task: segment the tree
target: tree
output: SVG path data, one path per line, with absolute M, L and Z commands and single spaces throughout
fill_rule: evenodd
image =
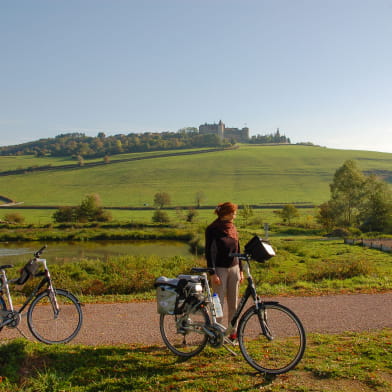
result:
M 107 221 L 111 219 L 110 215 L 103 209 L 100 197 L 98 194 L 88 194 L 85 198 L 81 203 L 77 211 L 77 220 L 81 222 L 100 221 Z
M 367 178 L 365 185 L 365 196 L 363 202 L 361 203 L 359 216 L 361 223 L 360 227 L 362 231 L 367 231 L 389 232 L 392 228 L 392 194 L 387 184 L 379 179 L 374 175 L 372 175 Z
M 152 219 L 153 222 L 158 223 L 166 223 L 170 222 L 170 219 L 166 211 L 163 211 L 159 209 L 156 209 L 154 213 Z
M 348 159 L 340 168 L 336 170 L 332 184 L 330 184 L 331 196 L 331 207 L 336 218 L 336 223 L 344 227 L 348 227 L 356 223 L 359 215 L 359 207 L 365 193 L 364 184 L 365 186 L 366 179 L 364 175 L 359 169 L 354 161 Z
M 336 220 L 336 218 L 333 207 L 331 201 L 329 201 L 320 205 L 319 208 L 318 213 L 316 217 L 317 222 L 320 223 L 329 233 L 334 228 Z
M 254 214 L 252 207 L 250 205 L 246 205 L 244 204 L 239 210 L 239 214 L 242 218 L 244 220 L 244 224 L 247 225 L 249 220 Z
M 52 217 L 54 221 L 59 223 L 62 222 L 75 222 L 77 219 L 77 213 L 76 215 L 77 207 L 65 206 L 64 207 L 60 207 L 57 211 L 54 212 Z
M 168 193 L 164 192 L 159 192 L 155 194 L 154 199 L 154 206 L 155 206 L 161 209 L 162 208 L 167 205 L 170 205 L 171 201 L 170 196 Z
M 205 195 L 203 191 L 198 191 L 195 196 L 196 207 L 199 208 L 201 207 L 201 203 L 205 200 Z
M 77 158 L 79 167 L 80 166 L 84 166 L 84 160 L 82 155 L 78 155 Z
M 279 215 L 282 219 L 285 224 L 287 222 L 290 226 L 292 219 L 293 219 L 299 216 L 299 214 L 298 210 L 295 206 L 291 204 L 287 204 L 279 211 L 275 211 L 275 213 Z
M 352 226 L 359 228 L 363 231 L 369 231 L 390 232 L 392 229 L 392 193 L 388 184 L 378 178 L 374 175 L 367 176 L 362 173 L 357 166 L 354 161 L 348 160 L 335 173 L 333 182 L 330 186 L 331 190 L 331 199 L 327 202 L 321 205 L 318 217 L 318 221 L 326 228 L 331 229 L 335 226 L 348 227 Z
M 198 213 L 195 209 L 191 208 L 187 211 L 186 216 L 186 221 L 190 223 L 193 222 L 194 218 L 198 215 Z

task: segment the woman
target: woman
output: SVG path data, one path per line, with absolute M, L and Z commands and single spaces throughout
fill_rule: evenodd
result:
M 205 251 L 208 267 L 213 269 L 214 273 L 211 276 L 212 289 L 218 294 L 223 308 L 225 296 L 227 298 L 228 310 L 228 320 L 231 320 L 236 310 L 238 297 L 239 284 L 243 279 L 242 265 L 240 260 L 236 257 L 230 257 L 229 253 L 239 253 L 240 249 L 238 235 L 236 228 L 233 222 L 236 216 L 237 209 L 237 205 L 230 202 L 226 202 L 218 205 L 214 211 L 218 218 L 207 227 L 205 234 Z M 236 340 L 236 334 L 234 330 L 230 337 L 232 340 Z M 216 321 L 221 322 L 222 318 Z

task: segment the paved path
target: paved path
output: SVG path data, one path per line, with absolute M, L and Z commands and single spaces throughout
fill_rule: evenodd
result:
M 307 332 L 334 333 L 349 331 L 377 330 L 384 328 L 392 328 L 392 293 L 376 294 L 341 295 L 309 297 L 289 297 L 269 298 L 272 300 L 276 300 L 292 309 L 301 319 Z M 79 335 L 71 342 L 89 345 L 111 345 L 135 343 L 163 345 L 159 331 L 159 316 L 156 311 L 156 302 L 144 302 L 142 303 L 87 304 L 83 306 L 84 314 L 84 322 Z M 0 340 L 9 339 L 20 336 L 17 330 L 4 328 L 0 335 Z M 25 317 L 21 324 L 22 331 L 33 340 L 28 330 Z

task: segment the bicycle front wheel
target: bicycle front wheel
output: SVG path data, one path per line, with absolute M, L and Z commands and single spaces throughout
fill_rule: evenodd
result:
M 55 314 L 48 291 L 43 292 L 36 297 L 31 304 L 28 310 L 27 317 L 28 326 L 32 334 L 40 341 L 47 344 L 66 343 L 72 340 L 78 333 L 82 325 L 83 317 L 81 306 L 76 298 L 70 293 L 64 290 L 59 289 L 55 289 L 55 294 L 59 309 L 58 315 Z
M 3 320 L 3 316 L 4 312 L 8 311 L 7 310 L 6 304 L 3 298 L 3 296 L 0 296 L 0 321 L 2 324 Z M 1 325 L 0 330 L 0 332 L 3 328 Z
M 289 309 L 277 303 L 265 303 L 262 308 L 258 310 L 253 306 L 244 314 L 239 323 L 238 332 L 238 339 L 240 348 L 243 355 L 247 362 L 253 367 L 260 372 L 272 374 L 281 374 L 290 370 L 296 366 L 303 356 L 306 344 L 306 338 L 304 329 L 298 317 Z
M 206 310 L 203 308 L 197 308 L 194 312 L 177 315 L 160 314 L 160 331 L 164 342 L 169 349 L 175 354 L 184 358 L 189 358 L 201 352 L 206 345 L 208 340 L 203 328 L 205 326 L 210 324 L 209 317 Z

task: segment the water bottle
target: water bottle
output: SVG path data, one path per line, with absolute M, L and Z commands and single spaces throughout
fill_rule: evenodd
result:
M 217 293 L 214 293 L 212 297 L 213 302 L 215 310 L 216 317 L 219 318 L 223 317 L 223 313 L 222 308 L 219 297 Z

